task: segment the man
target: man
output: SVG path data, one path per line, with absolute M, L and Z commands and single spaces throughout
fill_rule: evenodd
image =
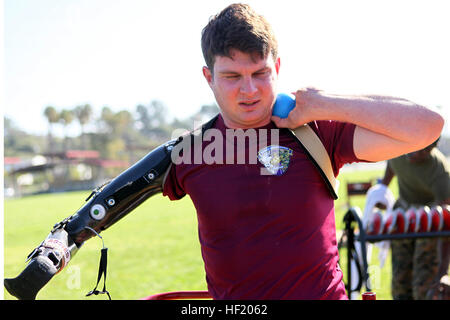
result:
M 14 278 L 5 279 L 4 284 L 9 293 L 20 299 L 34 299 L 41 288 L 70 261 L 85 241 L 110 227 L 151 196 L 160 192 L 175 200 L 189 194 L 197 210 L 199 235 L 209 291 L 214 299 L 347 299 L 338 262 L 333 197 L 319 172 L 289 129 L 307 124 L 315 131 L 329 155 L 335 177 L 343 164 L 358 161 L 378 161 L 392 158 L 424 148 L 438 138 L 443 126 L 443 118 L 438 114 L 404 99 L 376 96 L 339 96 L 312 89 L 300 89 L 295 92 L 296 105 L 285 120 L 272 116 L 280 65 L 275 38 L 268 22 L 246 5 L 233 4 L 211 19 L 202 34 L 202 48 L 207 66 L 203 68 L 203 73 L 220 106 L 220 114 L 204 125 L 200 135 L 193 133 L 168 142 L 156 148 L 117 177 L 94 190 L 77 212 L 54 225 L 49 235 L 28 257 L 29 262 L 21 274 Z M 106 247 L 102 252 L 98 280 L 106 271 Z M 193 135 L 195 142 L 178 154 L 175 150 Z M 101 292 L 95 288 L 89 294 L 109 293 L 104 288 Z
M 429 146 L 421 150 L 404 155 L 388 161 L 384 177 L 380 183 L 388 186 L 395 175 L 398 179 L 399 197 L 394 208 L 400 207 L 406 210 L 411 207 L 418 207 L 450 204 L 450 165 L 443 154 L 436 148 L 437 140 Z M 392 257 L 392 295 L 394 300 L 426 300 L 438 284 L 440 279 L 447 274 L 449 262 L 449 239 L 427 238 L 419 238 L 391 241 Z
M 255 162 L 236 163 L 236 153 L 226 154 L 227 162 L 201 163 L 180 163 L 172 167 L 165 180 L 163 193 L 174 201 L 189 194 L 197 210 L 199 235 L 209 291 L 214 299 L 347 299 L 339 265 L 335 231 L 334 203 L 319 174 L 287 128 L 295 128 L 308 123 L 318 135 L 331 158 L 334 174 L 338 175 L 340 167 L 346 163 L 358 161 L 381 161 L 423 148 L 438 137 L 444 125 L 441 116 L 423 107 L 403 99 L 379 96 L 346 96 L 330 94 L 314 89 L 300 89 L 295 92 L 296 106 L 285 120 L 271 115 L 277 92 L 277 83 L 281 60 L 277 52 L 277 42 L 268 22 L 246 5 L 233 3 L 211 19 L 202 34 L 202 48 L 207 66 L 203 67 L 203 74 L 215 97 L 221 113 L 211 127 L 225 136 L 219 149 L 215 140 L 215 153 L 230 150 L 244 153 L 246 160 L 254 157 L 254 145 L 258 146 L 258 154 L 270 153 L 271 147 L 282 151 L 286 162 L 283 170 L 272 175 L 261 174 L 263 168 L 269 165 L 260 158 Z M 239 150 L 226 135 L 233 130 L 248 134 L 254 131 L 259 132 Z M 275 140 L 260 134 L 263 130 L 280 133 Z M 203 151 L 214 142 L 203 141 Z

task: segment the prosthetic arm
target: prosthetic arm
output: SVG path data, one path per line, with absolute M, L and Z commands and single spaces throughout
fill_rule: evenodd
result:
M 162 192 L 164 178 L 171 165 L 171 153 L 173 148 L 181 139 L 169 141 L 169 142 L 156 148 L 139 161 L 111 181 L 95 189 L 87 199 L 85 204 L 74 214 L 55 225 L 47 237 L 28 257 L 29 262 L 24 270 L 16 278 L 4 280 L 4 284 L 9 293 L 19 299 L 34 299 L 39 291 L 53 276 L 64 268 L 84 242 L 112 225 L 154 194 Z

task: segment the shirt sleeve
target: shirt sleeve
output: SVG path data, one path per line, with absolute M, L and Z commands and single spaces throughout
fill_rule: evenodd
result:
M 177 178 L 177 166 L 173 164 L 172 164 L 166 177 L 163 186 L 163 195 L 168 197 L 171 200 L 178 200 L 184 197 L 186 194 L 182 187 L 180 185 Z

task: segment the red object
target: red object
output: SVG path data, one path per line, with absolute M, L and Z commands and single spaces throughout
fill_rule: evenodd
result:
M 418 218 L 420 222 L 418 229 L 419 232 L 429 232 L 431 229 L 431 218 L 430 211 L 429 207 L 425 206 L 418 209 Z
M 408 209 L 405 214 L 406 218 L 408 221 L 408 233 L 413 233 L 418 231 L 419 221 L 417 217 L 417 212 L 415 208 L 412 207 Z
M 430 210 L 431 220 L 431 231 L 440 231 L 442 230 L 444 225 L 443 212 L 442 208 L 439 206 L 435 206 Z
M 83 159 L 94 158 L 98 158 L 100 157 L 100 153 L 98 151 L 94 150 L 68 150 L 67 152 L 66 150 L 65 156 L 69 159 L 74 159 L 72 158 L 78 159 L 82 158 Z
M 443 220 L 443 230 L 450 230 L 450 206 L 448 205 L 444 205 L 442 206 Z
M 148 296 L 141 299 L 139 300 L 166 300 L 195 299 L 210 299 L 212 298 L 208 291 L 174 291 L 176 292 L 171 292 L 161 293 L 153 295 Z
M 11 165 L 20 163 L 22 161 L 21 158 L 17 157 L 4 157 L 4 165 Z
M 408 229 L 409 225 L 409 221 L 406 218 L 405 212 L 400 208 L 399 208 L 395 210 L 395 211 L 397 215 L 397 220 L 396 227 L 394 233 L 406 233 Z
M 394 232 L 396 225 L 397 216 L 396 212 L 392 211 L 388 211 L 384 216 L 384 221 L 383 234 L 391 234 Z
M 384 224 L 383 216 L 381 212 L 377 210 L 373 212 L 368 221 L 366 229 L 366 233 L 370 235 L 377 235 L 381 234 L 383 230 Z
M 388 234 L 395 234 L 404 233 L 407 231 L 408 225 L 408 220 L 407 220 L 404 212 L 402 208 L 398 208 L 391 212 L 388 212 L 386 216 L 385 217 L 384 228 L 383 233 Z
M 362 300 L 376 300 L 376 293 L 374 292 L 366 292 L 362 294 Z

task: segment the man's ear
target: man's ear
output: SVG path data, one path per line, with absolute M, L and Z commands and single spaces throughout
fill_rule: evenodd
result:
M 279 74 L 280 66 L 281 64 L 280 57 L 277 57 L 276 61 L 275 62 L 275 67 L 277 75 Z
M 203 72 L 203 74 L 206 80 L 210 86 L 212 85 L 213 81 L 213 75 L 211 71 L 208 67 L 204 66 L 202 70 Z

